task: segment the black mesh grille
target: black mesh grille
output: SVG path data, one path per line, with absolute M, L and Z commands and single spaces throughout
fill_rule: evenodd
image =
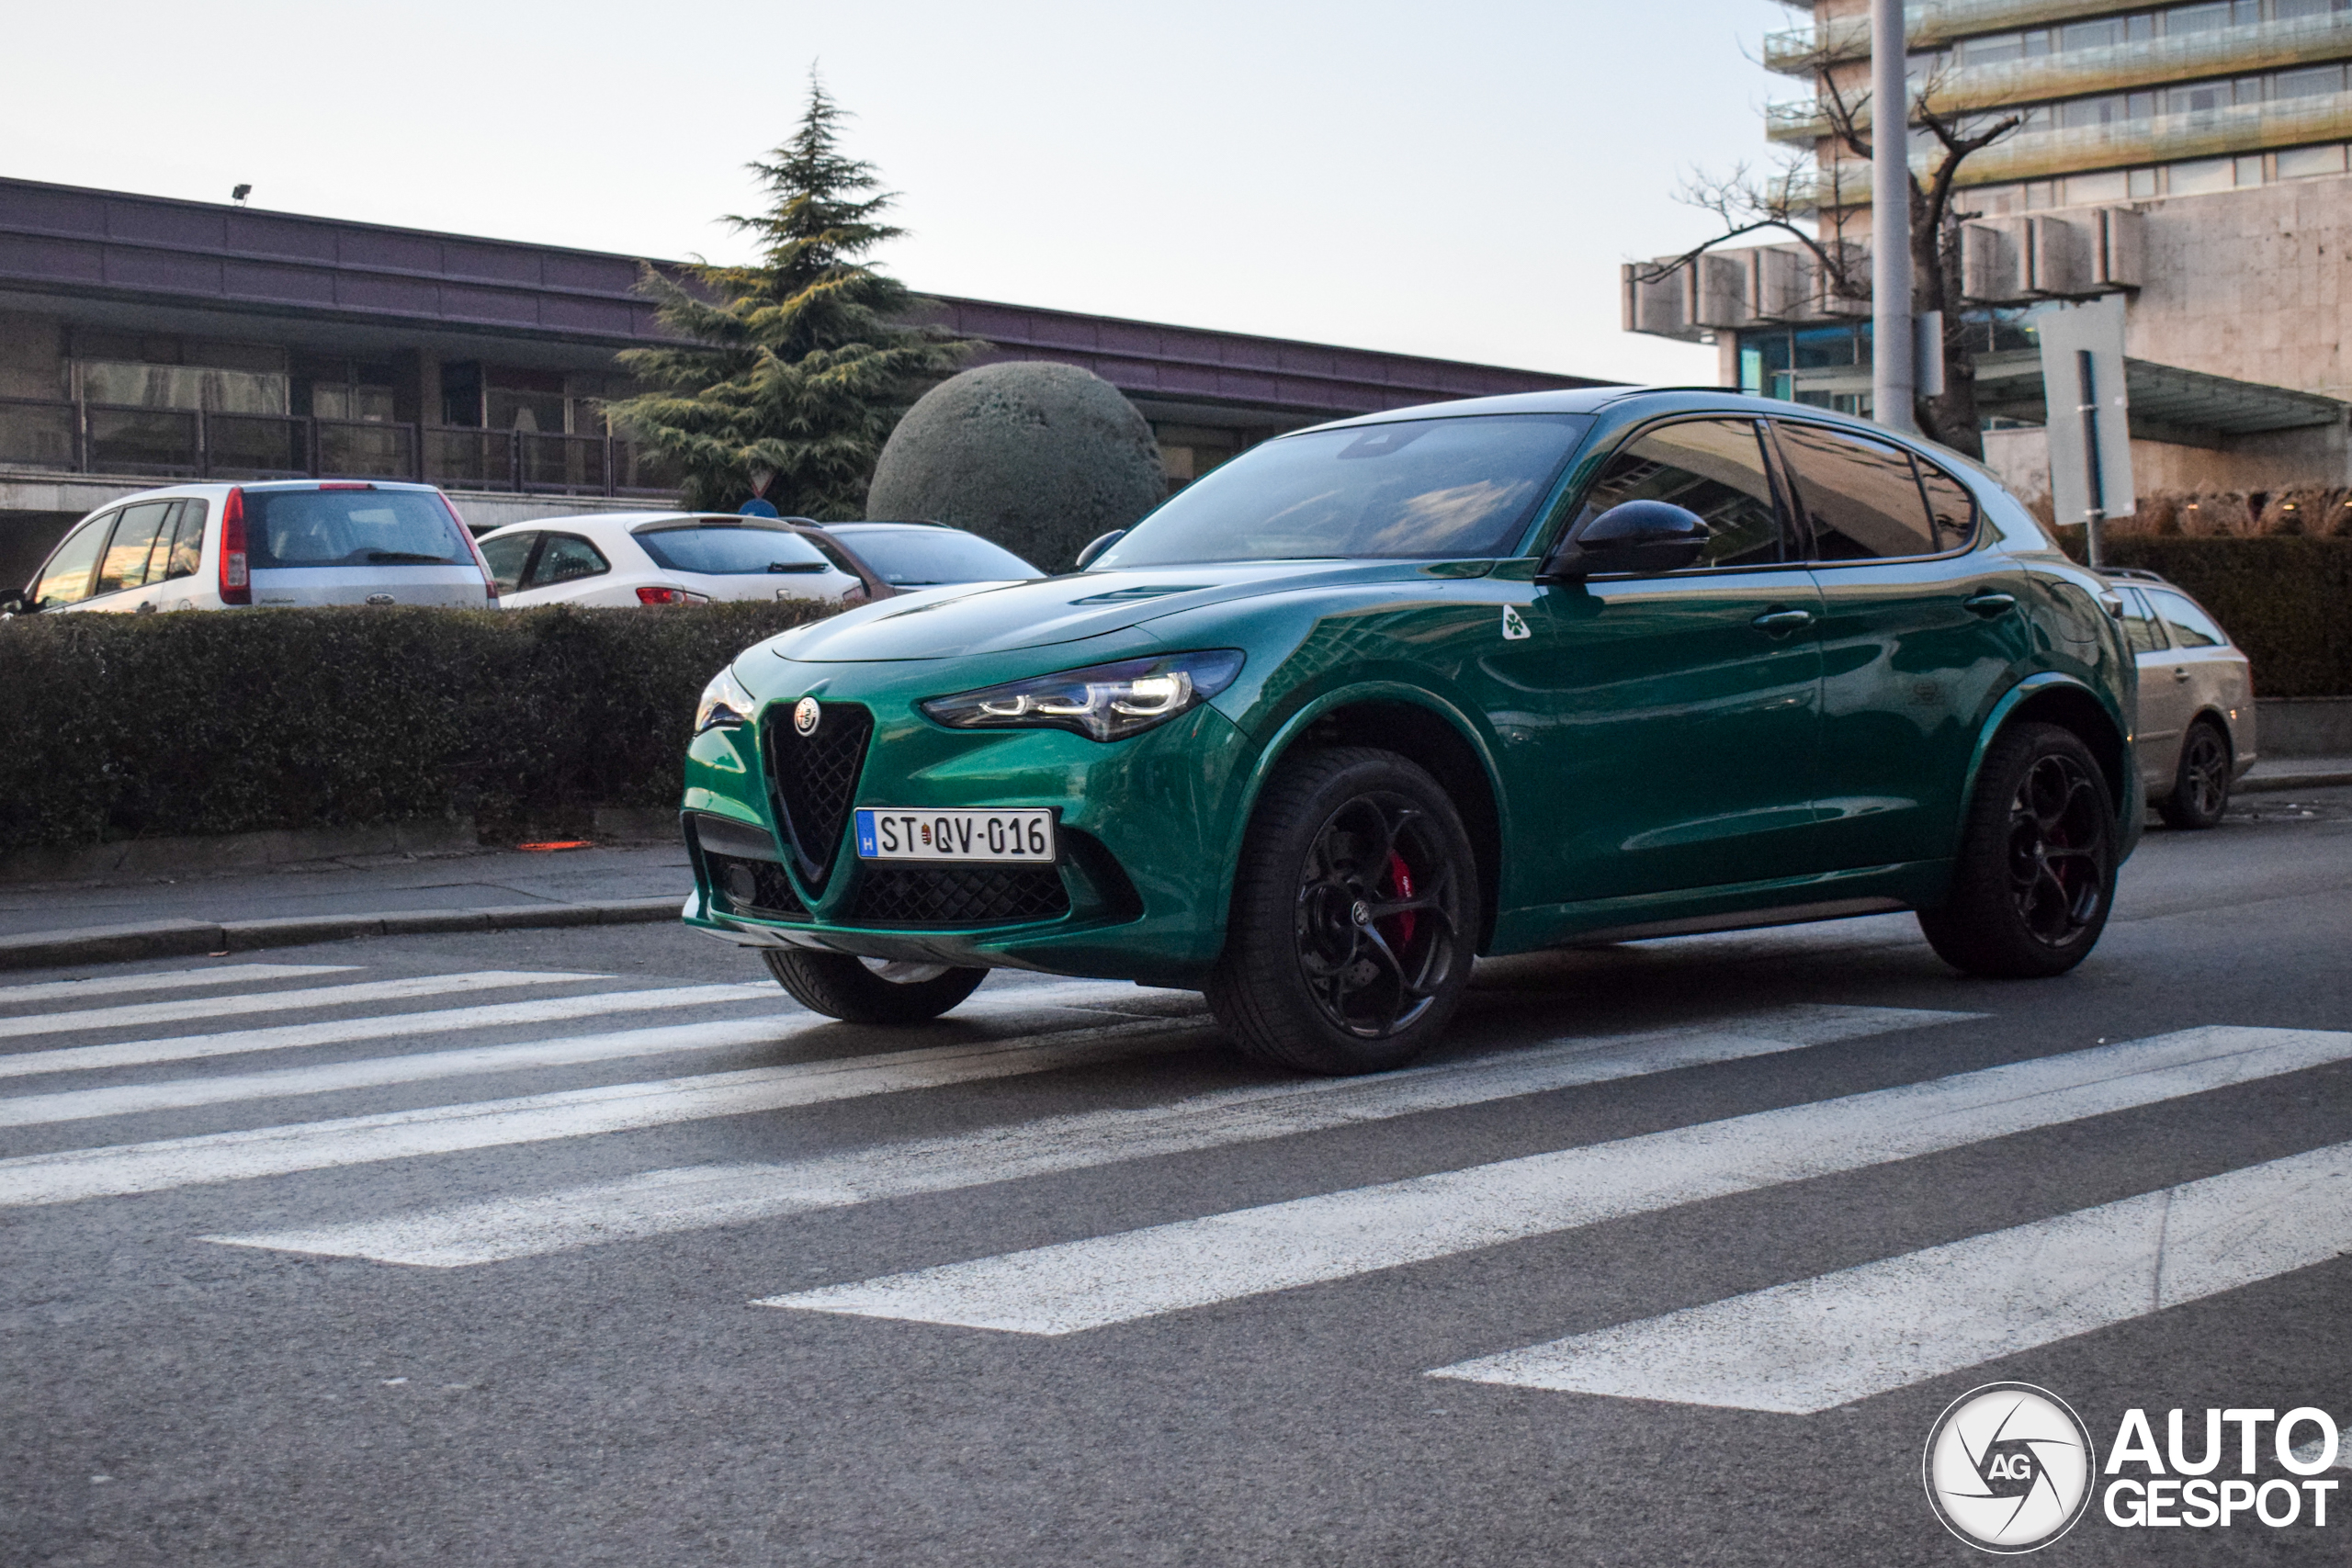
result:
M 715 890 L 733 908 L 743 913 L 778 918 L 806 919 L 808 913 L 794 891 L 782 864 L 704 851 L 704 861 Z
M 812 734 L 802 736 L 792 721 L 792 705 L 774 704 L 763 718 L 763 748 L 781 820 L 794 848 L 803 879 L 813 890 L 823 887 L 844 829 L 874 722 L 869 710 L 857 704 L 828 703 L 820 705 L 820 720 Z
M 963 866 L 884 866 L 865 864 L 850 919 L 858 924 L 938 927 L 993 925 L 1057 918 L 1069 912 L 1070 905 L 1060 874 L 1051 865 Z

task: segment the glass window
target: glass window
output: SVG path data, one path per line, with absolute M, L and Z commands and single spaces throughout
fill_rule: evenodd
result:
M 2222 107 L 2230 106 L 2233 99 L 2232 85 L 2226 82 L 2206 82 L 2175 86 L 2166 90 L 2166 109 L 2170 114 L 2212 114 Z
M 2060 49 L 2064 51 L 2110 46 L 2124 41 L 2124 20 L 2120 17 L 2071 24 L 2057 29 Z
M 244 498 L 250 564 L 254 569 L 416 564 L 471 565 L 473 557 L 450 513 L 438 496 L 424 491 L 360 490 L 247 490 Z
M 1693 512 L 1707 523 L 1712 536 L 1698 566 L 1726 567 L 1770 563 L 1781 559 L 1781 531 L 1757 424 L 1752 421 L 1724 419 L 1683 422 L 1645 433 L 1613 455 L 1586 496 L 1578 525 L 1617 505 L 1635 500 L 1663 501 Z
M 479 541 L 479 547 L 501 593 L 517 592 L 529 553 L 541 536 L 538 530 L 526 530 Z
M 713 575 L 739 575 L 821 570 L 828 564 L 820 551 L 789 529 L 764 527 L 753 523 L 716 521 L 640 530 L 634 537 L 654 562 L 668 570 Z
M 176 530 L 168 556 L 168 562 L 163 576 L 167 580 L 194 575 L 199 569 L 209 504 L 200 499 L 181 502 Z
M 876 574 L 893 586 L 907 587 L 956 582 L 1031 579 L 1046 575 L 1029 562 L 989 541 L 966 532 L 948 528 L 912 525 L 854 528 L 844 532 L 842 539 Z
M 2167 646 L 2154 613 L 2142 594 L 2137 590 L 2124 589 L 2120 595 L 2124 606 L 2121 619 L 2130 649 L 2135 655 L 2161 651 Z
M 603 574 L 610 570 L 609 561 L 587 540 L 577 536 L 549 532 L 545 536 L 545 542 L 532 572 L 529 587 L 540 588 Z
M 2141 41 L 2150 39 L 2156 36 L 2156 26 L 2157 18 L 2154 13 L 2139 13 L 2125 17 L 2127 41 Z
M 1947 551 L 1962 547 L 1975 536 L 1977 510 L 1973 496 L 1960 480 L 1924 460 L 1916 462 L 1922 487 L 1926 493 L 1939 547 Z
M 2222 158 L 2174 164 L 2168 167 L 2168 193 L 2175 196 L 2203 194 L 2235 188 L 2235 164 L 2233 159 Z
M 154 547 L 157 533 L 168 523 L 175 507 L 169 501 L 132 505 L 122 510 L 110 541 L 102 556 L 93 592 L 97 595 L 141 586 L 146 582 L 147 563 Z
M 2341 174 L 2346 170 L 2345 147 L 2341 144 L 2283 150 L 2276 155 L 2278 175 L 2282 180 Z
M 2169 630 L 2176 646 L 2185 649 L 2227 646 L 2228 639 L 2215 622 L 2199 608 L 2180 593 L 2161 590 L 2151 590 L 2148 594 Z
M 2215 0 L 2215 3 L 2184 6 L 2169 8 L 2165 14 L 2165 30 L 2169 37 L 2231 26 L 2233 6 L 2225 0 Z
M 157 583 L 165 580 L 181 513 L 185 510 L 185 502 L 173 502 L 171 511 L 158 530 L 143 569 L 145 582 Z
M 1498 414 L 1407 420 L 1305 433 L 1267 441 L 1217 468 L 1171 497 L 1102 558 L 1102 566 L 1131 567 L 1215 560 L 1494 556 L 1514 549 L 1532 513 L 1591 423 L 1589 415 Z
M 1781 422 L 1778 428 L 1781 449 L 1794 469 L 1793 487 L 1813 536 L 1814 558 L 1831 561 L 1909 557 L 1935 554 L 1940 547 L 1908 455 L 1902 449 L 1817 426 Z
M 88 597 L 95 569 L 116 514 L 107 513 L 86 523 L 74 532 L 53 554 L 34 584 L 30 597 L 39 608 L 52 608 L 79 602 Z
M 2280 98 L 2332 95 L 2343 90 L 2344 74 L 2342 64 L 2331 64 L 2278 72 L 2274 78 L 2274 96 Z

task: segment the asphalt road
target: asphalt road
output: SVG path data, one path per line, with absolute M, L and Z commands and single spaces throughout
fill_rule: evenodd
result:
M 1446 1053 L 1419 1072 L 1337 1087 L 1237 1066 L 1189 995 L 1002 975 L 951 1019 L 918 1032 L 860 1031 L 800 1013 L 746 953 L 660 926 L 380 941 L 6 979 L 0 1015 L 0 1559 L 14 1564 L 1332 1564 L 1950 1562 L 1979 1560 L 1935 1520 L 1921 1487 L 1921 1448 L 1940 1411 L 1978 1384 L 2020 1380 L 2068 1401 L 2105 1457 L 2127 1409 L 2186 1410 L 2194 1454 L 2206 1408 L 2352 1407 L 2352 792 L 2254 804 L 2212 834 L 2149 834 L 2100 950 L 2072 977 L 2024 985 L 1956 979 L 1898 917 L 1489 963 Z M 2121 1529 L 2093 1511 L 2041 1561 L 2342 1562 L 2352 1502 L 2339 1488 L 2327 1520 Z M 2263 1434 L 2253 1482 L 2292 1481 Z

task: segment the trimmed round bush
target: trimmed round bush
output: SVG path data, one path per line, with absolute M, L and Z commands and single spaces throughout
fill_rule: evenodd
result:
M 961 527 L 992 540 L 1050 572 L 1069 570 L 1081 547 L 1100 534 L 1132 525 L 1165 498 L 1166 485 L 1156 443 L 1142 415 L 1112 385 L 1080 367 L 1047 362 L 1010 362 L 962 371 L 922 396 L 900 421 L 880 454 L 865 512 L 876 520 L 928 520 Z

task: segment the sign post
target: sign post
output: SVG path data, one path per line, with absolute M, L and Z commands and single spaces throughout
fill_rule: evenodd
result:
M 2086 560 L 2094 568 L 2103 565 L 2103 526 L 2108 518 L 2135 509 L 2124 361 L 2124 299 L 2116 294 L 2083 303 L 2049 305 L 2033 312 L 2044 381 L 2053 514 L 2060 524 L 2082 523 L 2086 528 Z

